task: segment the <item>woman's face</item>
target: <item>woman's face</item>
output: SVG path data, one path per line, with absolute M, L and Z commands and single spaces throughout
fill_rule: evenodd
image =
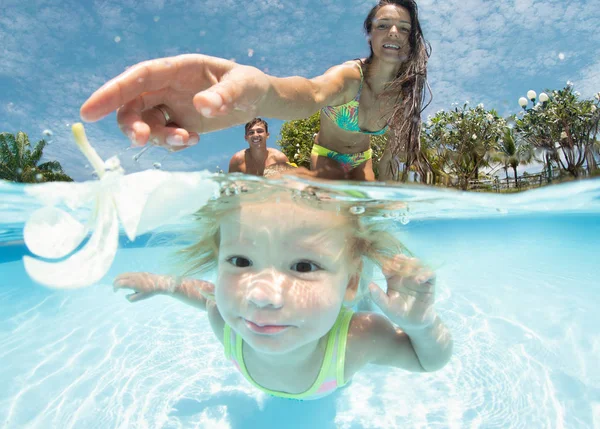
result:
M 370 37 L 371 46 L 375 57 L 385 62 L 397 63 L 401 63 L 406 61 L 410 53 L 409 37 L 411 33 L 411 19 L 409 11 L 404 7 L 393 5 L 386 5 L 378 10 L 373 19 Z

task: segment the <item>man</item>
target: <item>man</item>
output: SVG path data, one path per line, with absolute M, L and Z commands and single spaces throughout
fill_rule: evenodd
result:
M 263 176 L 265 167 L 275 164 L 288 162 L 288 158 L 279 150 L 272 148 L 267 148 L 267 140 L 269 136 L 267 122 L 260 118 L 255 118 L 245 125 L 245 140 L 249 143 L 249 148 L 239 151 L 231 158 L 229 166 L 229 173 L 238 172 L 254 175 Z

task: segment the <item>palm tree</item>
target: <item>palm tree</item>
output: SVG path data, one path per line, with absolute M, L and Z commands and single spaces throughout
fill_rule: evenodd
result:
M 503 135 L 503 139 L 501 140 L 497 150 L 492 156 L 492 160 L 501 163 L 506 175 L 507 187 L 509 182 L 508 175 L 508 168 L 512 168 L 514 173 L 515 187 L 518 187 L 518 174 L 517 169 L 519 165 L 530 163 L 534 157 L 534 152 L 532 147 L 525 143 L 517 141 L 513 128 L 505 127 Z
M 58 161 L 51 161 L 40 164 L 39 163 L 43 155 L 43 151 L 47 143 L 45 140 L 40 140 L 31 150 L 31 144 L 26 133 L 20 132 L 15 135 L 8 133 L 0 133 L 0 180 L 5 180 L 23 183 L 31 183 L 57 181 L 64 181 L 69 182 L 74 180 L 64 173 L 62 167 Z

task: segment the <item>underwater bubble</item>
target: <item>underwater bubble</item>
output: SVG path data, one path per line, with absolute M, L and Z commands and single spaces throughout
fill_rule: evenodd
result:
M 254 53 L 254 50 L 252 49 L 248 49 L 248 57 L 253 57 Z
M 160 18 L 159 16 L 154 16 L 153 20 L 155 21 L 153 22 L 157 22 L 161 19 Z
M 559 61 L 560 59 L 561 61 L 565 59 L 565 54 L 561 52 L 561 53 L 558 54 Z
M 349 210 L 351 214 L 358 215 L 365 213 L 366 210 L 364 206 L 352 206 Z
M 161 169 L 162 167 L 161 163 L 160 162 L 157 162 L 153 163 L 153 168 L 156 169 Z
M 114 39 L 115 43 L 120 43 L 121 39 L 121 37 L 119 36 L 115 36 Z

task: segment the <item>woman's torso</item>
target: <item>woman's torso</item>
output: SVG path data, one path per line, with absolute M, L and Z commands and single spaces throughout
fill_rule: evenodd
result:
M 361 130 L 375 132 L 385 129 L 393 107 L 388 100 L 384 100 L 375 96 L 367 84 L 361 77 L 359 61 L 355 61 L 353 66 L 356 71 L 356 85 L 350 85 L 340 98 L 337 105 L 342 105 L 355 99 L 359 91 L 358 104 L 358 125 Z M 320 118 L 320 130 L 317 143 L 321 146 L 339 153 L 356 153 L 368 150 L 370 146 L 370 134 L 361 132 L 349 131 L 340 127 L 337 123 L 321 111 Z

